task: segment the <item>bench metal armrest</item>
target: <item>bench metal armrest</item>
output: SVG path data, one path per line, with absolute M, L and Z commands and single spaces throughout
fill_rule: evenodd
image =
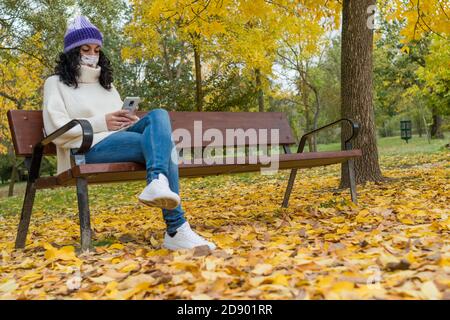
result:
M 345 150 L 349 150 L 352 149 L 351 140 L 355 138 L 357 136 L 360 127 L 358 123 L 349 119 L 343 118 L 328 124 L 324 126 L 311 131 L 303 135 L 300 140 L 298 148 L 297 153 L 302 153 L 304 149 L 307 137 L 317 132 L 327 128 L 333 126 L 338 123 L 344 122 L 348 122 L 350 124 L 351 128 L 351 133 L 350 137 L 346 140 L 345 139 L 344 146 Z
M 81 146 L 77 150 L 76 154 L 82 154 L 88 152 L 92 144 L 93 138 L 93 129 L 91 125 L 88 120 L 82 119 L 74 119 L 69 122 L 46 137 L 35 146 L 35 147 L 40 144 L 44 146 L 52 142 L 57 138 L 65 133 L 77 125 L 80 125 L 82 130 L 82 142 Z
M 91 125 L 88 120 L 82 119 L 74 119 L 69 122 L 46 137 L 35 145 L 34 144 L 29 171 L 29 182 L 34 182 L 39 176 L 40 167 L 43 154 L 44 147 L 52 142 L 57 138 L 71 129 L 77 125 L 80 125 L 82 130 L 82 143 L 80 147 L 76 150 L 76 154 L 83 154 L 89 151 L 93 141 L 93 129 Z

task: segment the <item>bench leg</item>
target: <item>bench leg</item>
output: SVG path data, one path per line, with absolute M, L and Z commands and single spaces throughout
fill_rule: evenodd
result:
M 353 159 L 351 159 L 347 161 L 347 173 L 349 178 L 350 190 L 352 202 L 354 202 L 356 205 L 357 203 L 357 199 L 356 184 L 356 180 L 354 168 L 354 163 Z
M 31 215 L 35 197 L 36 191 L 35 184 L 31 182 L 28 182 L 26 188 L 24 200 L 19 224 L 16 238 L 15 247 L 17 249 L 21 249 L 25 247 L 26 239 L 29 227 Z
M 290 175 L 287 187 L 285 193 L 282 205 L 282 207 L 287 208 L 289 200 L 292 190 L 298 169 L 292 169 Z
M 91 234 L 90 215 L 88 197 L 88 186 L 86 178 L 77 178 L 76 184 L 79 214 L 81 239 L 81 251 L 88 251 L 91 247 Z

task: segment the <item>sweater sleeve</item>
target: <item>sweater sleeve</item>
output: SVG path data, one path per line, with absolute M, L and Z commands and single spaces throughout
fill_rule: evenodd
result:
M 72 120 L 73 120 L 68 113 L 57 82 L 60 81 L 55 77 L 51 77 L 46 80 L 44 84 L 43 111 L 43 118 L 45 131 L 48 135 L 60 128 Z M 70 141 L 81 136 L 82 134 L 81 126 L 76 126 L 53 141 L 55 144 L 61 146 Z M 108 131 L 106 121 L 105 115 L 101 114 L 92 117 L 84 118 L 77 118 L 80 119 L 85 119 L 89 121 L 93 128 L 94 133 Z

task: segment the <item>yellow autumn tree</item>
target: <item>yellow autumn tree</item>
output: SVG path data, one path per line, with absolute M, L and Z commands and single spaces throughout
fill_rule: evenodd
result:
M 278 56 L 278 62 L 287 70 L 294 73 L 293 80 L 296 90 L 296 97 L 298 97 L 298 104 L 302 106 L 302 112 L 305 119 L 305 126 L 304 130 L 309 131 L 317 128 L 319 113 L 321 109 L 321 104 L 319 94 L 319 85 L 314 83 L 312 79 L 311 70 L 321 62 L 321 58 L 326 49 L 330 47 L 333 31 L 338 29 L 340 24 L 340 15 L 341 7 L 339 3 L 335 2 L 319 1 L 320 2 L 305 1 L 299 4 L 295 11 L 285 17 L 286 30 L 281 37 L 281 44 L 277 52 Z M 310 140 L 310 150 L 316 150 L 314 139 Z M 311 95 L 314 103 L 308 103 Z
M 429 54 L 425 57 L 423 65 L 419 67 L 415 74 L 419 83 L 413 86 L 409 89 L 407 94 L 418 96 L 424 99 L 432 114 L 433 121 L 430 128 L 431 138 L 444 138 L 440 129 L 442 122 L 442 115 L 449 114 L 448 100 L 448 63 L 450 43 L 450 2 L 443 0 L 429 0 L 425 1 L 415 0 L 395 0 L 393 1 L 386 1 L 379 6 L 386 16 L 387 20 L 399 22 L 402 27 L 400 41 L 403 46 L 402 50 L 405 54 L 409 54 L 413 47 L 422 39 L 429 41 Z
M 430 134 L 431 138 L 444 139 L 444 134 L 442 129 L 443 121 L 442 116 L 446 116 L 450 115 L 450 68 L 448 67 L 450 62 L 450 41 L 444 39 L 436 35 L 432 35 L 428 54 L 424 56 L 424 63 L 414 71 L 418 81 L 405 92 L 405 96 L 418 98 L 425 102 L 432 114 L 432 123 L 430 127 Z
M 267 77 L 271 75 L 273 66 L 283 33 L 287 31 L 287 25 L 286 21 L 295 9 L 297 3 L 287 1 L 271 2 L 273 1 L 257 0 L 252 1 L 246 0 L 233 2 L 227 9 L 228 14 L 222 18 L 223 23 L 226 27 L 226 32 L 220 34 L 220 36 L 217 40 L 217 45 L 223 49 L 225 60 L 241 64 L 243 73 L 248 79 L 255 79 L 255 85 L 258 95 L 258 109 L 260 112 L 264 111 L 264 97 L 263 92 L 267 89 L 268 85 Z
M 287 0 L 272 1 L 266 0 L 208 0 L 200 1 L 178 0 L 153 0 L 149 1 L 133 0 L 133 18 L 124 31 L 131 37 L 131 45 L 123 49 L 124 58 L 137 58 L 144 59 L 153 57 L 162 53 L 160 42 L 163 31 L 175 34 L 178 38 L 191 44 L 195 68 L 197 111 L 202 110 L 202 62 L 215 63 L 214 59 L 207 61 L 210 56 L 221 53 L 220 59 L 241 65 L 243 74 L 251 79 L 255 78 L 258 91 L 260 111 L 263 111 L 263 102 L 262 91 L 267 85 L 266 77 L 271 75 L 277 50 L 281 44 L 280 40 L 286 33 L 294 33 L 297 38 L 309 39 L 308 48 L 312 50 L 318 45 L 315 41 L 324 27 L 322 20 L 327 16 L 338 17 L 340 7 L 339 3 L 323 0 L 318 1 L 304 0 L 291 1 Z
M 160 54 L 162 49 L 160 45 L 162 35 L 166 32 L 173 33 L 177 38 L 190 44 L 193 53 L 195 65 L 196 85 L 196 103 L 198 112 L 202 109 L 203 94 L 202 93 L 201 56 L 203 52 L 207 50 L 208 45 L 215 35 L 225 31 L 220 19 L 227 14 L 226 9 L 231 0 L 220 1 L 160 0 L 153 0 L 149 1 L 139 0 L 132 0 L 132 6 L 134 10 L 131 22 L 125 27 L 125 31 L 131 38 L 131 46 L 123 48 L 122 52 L 124 59 L 131 59 L 135 58 L 148 59 Z
M 23 52 L 7 52 L 9 53 L 0 55 L 0 129 L 0 153 L 6 153 L 10 143 L 10 136 L 9 127 L 7 121 L 7 111 L 13 109 L 21 109 L 28 110 L 40 107 L 41 95 L 40 89 L 43 84 L 42 76 L 44 67 L 39 59 Z M 40 33 L 36 33 L 26 41 L 32 46 L 37 48 L 36 52 L 41 52 L 42 42 Z
M 404 22 L 404 27 L 400 33 L 403 37 L 402 42 L 406 44 L 411 41 L 419 39 L 427 34 L 432 33 L 440 37 L 450 40 L 450 2 L 445 0 L 390 0 L 388 1 L 384 0 L 379 4 L 379 8 L 385 12 L 387 20 L 396 20 Z

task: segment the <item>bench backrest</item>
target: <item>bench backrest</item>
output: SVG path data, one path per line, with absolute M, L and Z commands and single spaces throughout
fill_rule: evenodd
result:
M 267 142 L 271 145 L 271 130 L 278 129 L 278 137 L 280 145 L 289 145 L 295 143 L 295 139 L 288 121 L 284 113 L 278 112 L 169 112 L 173 132 L 177 129 L 184 129 L 188 131 L 191 137 L 190 141 L 176 138 L 175 141 L 181 148 L 192 147 L 203 147 L 211 144 L 211 141 L 196 140 L 194 131 L 198 133 L 200 129 L 198 125 L 194 130 L 194 122 L 201 121 L 201 136 L 207 129 L 218 129 L 222 134 L 225 145 L 226 129 L 242 129 L 245 131 L 249 129 L 255 129 L 257 133 L 259 129 L 267 129 Z M 16 155 L 21 156 L 31 156 L 33 146 L 43 139 L 43 124 L 42 111 L 9 110 L 7 115 L 11 132 Z M 44 153 L 48 155 L 56 154 L 56 147 L 52 144 L 45 148 Z M 236 146 L 249 146 L 247 138 L 243 143 L 237 139 L 234 144 Z M 137 114 L 140 118 L 148 112 L 142 111 Z

